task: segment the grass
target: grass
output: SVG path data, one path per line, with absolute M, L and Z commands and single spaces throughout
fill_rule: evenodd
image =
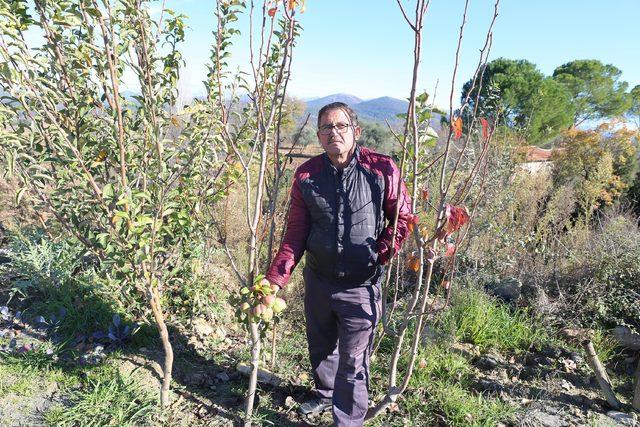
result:
M 380 426 L 406 425 L 407 420 L 413 426 L 426 426 L 439 425 L 446 419 L 446 425 L 457 426 L 494 426 L 500 421 L 506 421 L 512 418 L 516 409 L 496 398 L 492 398 L 473 391 L 470 387 L 472 372 L 470 361 L 463 356 L 449 351 L 445 342 L 422 348 L 417 358 L 418 362 L 408 388 L 399 401 L 399 413 L 385 414 L 373 420 L 373 425 Z
M 601 362 L 604 364 L 619 352 L 619 347 L 616 340 L 613 338 L 609 332 L 598 329 L 596 329 L 593 334 L 592 341 L 595 350 Z M 580 351 L 584 351 L 582 347 Z
M 31 396 L 37 386 L 36 381 L 40 376 L 39 372 L 34 369 L 23 369 L 22 367 L 10 364 L 0 364 L 0 399 L 4 399 L 11 395 L 16 395 L 26 397 Z
M 444 339 L 420 348 L 416 361 L 416 366 L 408 388 L 399 402 L 400 410 L 397 415 L 387 414 L 374 421 L 375 425 L 404 425 L 405 421 L 410 420 L 411 425 L 437 425 L 443 423 L 454 426 L 490 426 L 513 419 L 516 408 L 498 399 L 479 393 L 472 389 L 473 369 L 467 357 L 449 350 L 448 342 Z M 464 286 L 453 294 L 450 307 L 431 326 L 439 330 L 439 335 L 474 344 L 484 351 L 492 349 L 508 352 L 524 351 L 535 345 L 552 340 L 540 323 L 524 312 L 511 309 L 479 290 Z M 393 346 L 393 339 L 384 337 L 376 361 L 372 364 L 374 383 L 382 384 L 386 382 L 387 357 Z M 406 355 L 400 362 L 400 372 L 404 372 L 407 361 Z M 407 340 L 411 341 L 412 331 L 408 331 Z
M 550 340 L 550 338 L 540 323 L 522 311 L 515 311 L 479 290 L 464 288 L 452 295 L 451 309 L 447 311 L 442 320 L 452 331 L 458 341 L 467 342 L 477 345 L 483 350 L 492 348 L 504 351 L 514 351 L 527 350 L 533 345 Z
M 47 424 L 53 426 L 74 426 L 79 425 L 88 426 L 135 426 L 148 424 L 149 419 L 154 415 L 157 407 L 157 400 L 150 392 L 139 385 L 134 376 L 126 378 L 114 368 L 108 366 L 89 373 L 81 388 L 70 393 L 68 405 L 57 405 L 49 409 L 45 414 L 44 419 Z

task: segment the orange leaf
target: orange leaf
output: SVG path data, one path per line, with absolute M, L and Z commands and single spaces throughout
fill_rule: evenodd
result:
M 407 267 L 411 270 L 415 272 L 418 272 L 420 268 L 420 260 L 418 256 L 409 256 L 407 260 Z
M 441 284 L 441 285 L 443 288 L 448 290 L 450 287 L 450 281 L 446 280 L 444 280 Z
M 274 17 L 276 13 L 277 9 L 277 7 L 274 7 L 268 10 L 268 15 L 272 17 Z
M 462 120 L 459 116 L 457 118 L 453 120 L 451 127 L 454 134 L 454 139 L 457 139 L 456 140 L 460 138 L 462 134 Z
M 417 215 L 410 215 L 407 221 L 407 226 L 408 230 L 410 233 L 413 232 L 414 227 L 418 224 L 419 219 Z
M 488 130 L 489 124 L 488 126 L 488 122 L 485 118 L 481 118 L 480 121 L 481 121 L 482 129 L 482 136 L 484 140 L 488 139 L 488 134 L 489 134 Z

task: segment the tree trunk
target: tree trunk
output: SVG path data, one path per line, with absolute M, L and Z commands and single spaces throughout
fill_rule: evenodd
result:
M 611 384 L 605 369 L 601 363 L 590 340 L 586 340 L 582 342 L 586 353 L 588 363 L 593 370 L 599 385 L 609 405 L 614 409 L 619 409 L 621 405 L 612 389 Z
M 150 303 L 160 336 L 164 352 L 163 375 L 163 379 L 160 392 L 160 401 L 162 407 L 167 407 L 170 402 L 170 397 L 169 395 L 172 376 L 173 354 L 172 346 L 169 339 L 168 331 L 161 308 L 160 298 L 156 289 L 149 287 Z
M 258 324 L 252 321 L 250 323 L 250 331 L 252 344 L 251 349 L 251 369 L 249 381 L 249 387 L 247 397 L 245 415 L 245 426 L 251 426 L 251 421 L 257 385 L 258 372 L 259 368 L 260 344 L 260 334 L 258 328 Z

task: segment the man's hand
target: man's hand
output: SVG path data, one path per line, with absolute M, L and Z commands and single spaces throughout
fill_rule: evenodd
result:
M 266 279 L 262 279 L 261 284 L 263 286 L 269 286 L 272 292 L 271 296 L 274 298 L 270 306 L 276 314 L 282 312 L 287 306 L 283 298 L 277 297 L 277 295 L 281 288 L 278 284 L 272 283 Z
M 280 291 L 281 287 L 278 285 L 269 281 L 268 279 L 264 278 L 263 280 L 262 278 L 261 285 L 263 286 L 267 286 L 272 290 L 272 294 L 275 296 Z

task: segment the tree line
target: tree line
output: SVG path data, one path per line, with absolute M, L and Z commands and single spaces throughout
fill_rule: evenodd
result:
M 574 60 L 557 67 L 551 76 L 545 76 L 534 63 L 523 59 L 519 60 L 500 58 L 486 64 L 481 75 L 482 85 L 474 87 L 472 79 L 463 86 L 461 100 L 470 97 L 469 111 L 477 110 L 480 116 L 491 118 L 497 123 L 518 131 L 531 143 L 545 143 L 559 135 L 561 131 L 587 123 L 625 116 L 640 124 L 640 84 L 629 90 L 629 84 L 621 79 L 622 71 L 613 65 L 593 59 Z

